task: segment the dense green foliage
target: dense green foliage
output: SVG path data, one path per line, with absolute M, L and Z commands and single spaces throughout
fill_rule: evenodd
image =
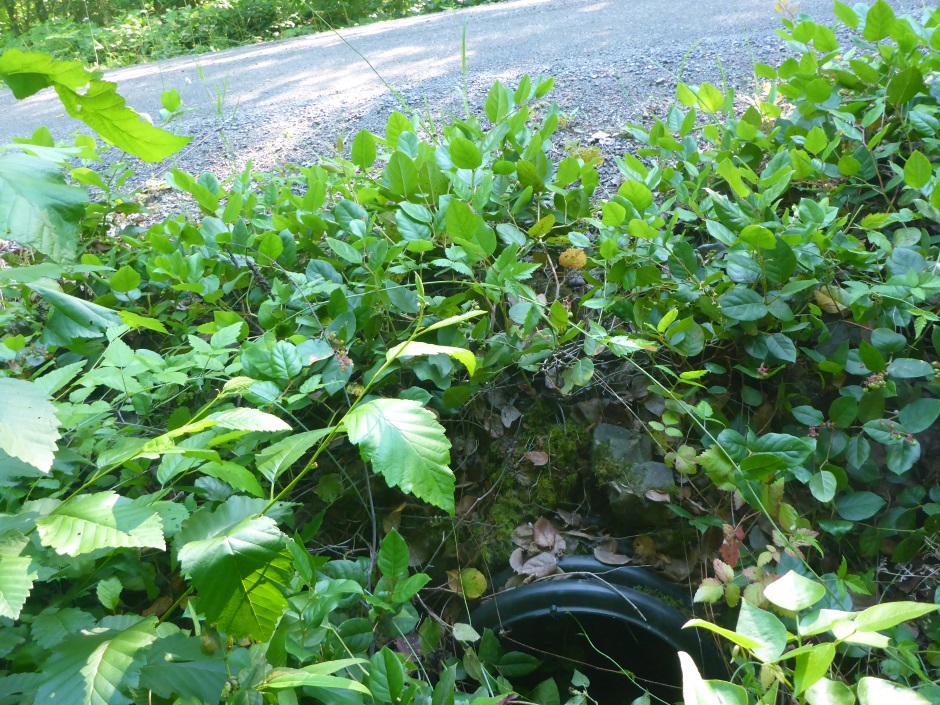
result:
M 781 33 L 794 55 L 777 67 L 756 65 L 760 92 L 741 110 L 731 89 L 679 83 L 676 104 L 661 121 L 629 128 L 642 147 L 617 162 L 624 179 L 615 195 L 599 199 L 596 153 L 555 145 L 563 115 L 545 100 L 553 81 L 526 77 L 514 91 L 496 83 L 479 118 L 452 119 L 438 129 L 396 111 L 382 134 L 358 133 L 347 156 L 273 175 L 245 172 L 227 181 L 172 170 L 169 185 L 192 199 L 200 215 L 118 227 L 139 205 L 122 192 L 127 165 L 92 171 L 93 144 L 56 148 L 44 130 L 0 155 L 0 230 L 27 248 L 7 255 L 0 277 L 3 298 L 0 391 L 0 653 L 6 672 L 0 702 L 293 702 L 496 703 L 539 663 L 456 620 L 451 630 L 411 602 L 438 575 L 412 574 L 407 542 L 393 528 L 380 540 L 373 493 L 406 500 L 427 525 L 449 524 L 467 479 L 451 470 L 451 438 L 490 389 L 510 387 L 559 403 L 594 395 L 620 405 L 616 381 L 626 373 L 642 380 L 644 404 L 631 407 L 683 488 L 667 498 L 670 509 L 715 542 L 695 600 L 716 606 L 710 620 L 689 622 L 734 642 L 734 683 L 705 682 L 683 655 L 687 705 L 802 702 L 823 705 L 937 702 L 940 643 L 936 591 L 938 484 L 936 420 L 940 417 L 940 229 L 940 92 L 940 10 L 901 19 L 881 0 L 870 9 L 835 4 L 852 46 L 806 16 L 785 23 Z M 90 96 L 114 92 L 79 67 L 9 50 L 0 57 L 0 77 L 20 96 L 51 84 L 109 143 L 136 150 L 126 131 L 146 130 L 142 156 L 156 159 L 178 139 Z M 363 509 L 370 538 L 339 541 L 341 555 L 315 550 L 329 509 L 344 501 Z M 456 553 L 446 590 L 467 602 L 481 595 L 486 579 Z M 529 696 L 544 705 L 560 702 L 558 686 L 548 680 Z M 585 678 L 573 679 L 572 703 L 585 703 Z M 181 107 L 172 92 L 164 97 L 168 117 Z
M 91 3 L 68 0 L 1 0 L 0 5 L 0 46 L 48 53 L 61 59 L 77 59 L 89 64 L 113 67 L 216 50 L 382 20 L 480 4 L 493 0 L 233 0 L 190 1 L 182 0 L 131 2 L 124 0 L 100 0 Z

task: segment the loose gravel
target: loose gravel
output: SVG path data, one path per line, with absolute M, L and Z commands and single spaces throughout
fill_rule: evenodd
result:
M 779 63 L 788 53 L 776 31 L 781 23 L 773 0 L 518 0 L 434 15 L 384 22 L 345 30 L 120 69 L 107 74 L 134 108 L 158 117 L 161 91 L 175 87 L 191 110 L 171 127 L 195 138 L 181 153 L 159 165 L 140 165 L 133 184 L 157 183 L 172 166 L 197 174 L 211 171 L 222 177 L 241 171 L 249 160 L 257 171 L 270 171 L 289 163 L 310 164 L 321 155 L 334 155 L 338 140 L 348 145 L 361 127 L 382 133 L 389 113 L 401 107 L 392 86 L 410 107 L 436 120 L 464 113 L 464 94 L 478 111 L 495 79 L 514 87 L 523 74 L 555 76 L 555 88 L 549 95 L 568 118 L 561 139 L 599 145 L 604 155 L 622 154 L 633 146 L 623 127 L 626 122 L 645 123 L 672 101 L 679 72 L 688 84 L 729 81 L 744 95 L 754 90 L 752 62 Z M 0 145 L 46 124 L 57 138 L 66 138 L 76 127 L 50 90 L 18 103 L 8 94 L 0 96 Z M 822 22 L 832 21 L 832 0 L 803 0 L 798 8 Z M 921 14 L 924 4 L 919 0 L 892 0 L 897 13 Z M 461 70 L 465 35 L 466 74 Z M 613 180 L 610 159 L 606 173 Z

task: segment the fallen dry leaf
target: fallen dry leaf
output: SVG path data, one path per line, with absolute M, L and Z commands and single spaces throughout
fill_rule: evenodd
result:
M 521 412 L 512 405 L 510 404 L 503 407 L 500 413 L 501 421 L 506 428 L 510 427 L 512 424 L 522 416 Z
M 594 548 L 594 557 L 599 561 L 608 565 L 624 565 L 630 560 L 627 556 L 617 553 L 617 545 L 616 541 L 610 540 Z
M 549 456 L 543 451 L 529 451 L 525 453 L 525 458 L 531 462 L 534 466 L 543 466 L 547 464 L 549 460 Z
M 523 574 L 538 578 L 545 577 L 559 572 L 555 556 L 549 553 L 540 553 L 526 561 L 521 567 L 519 572 Z
M 671 498 L 669 494 L 664 493 L 654 490 L 650 490 L 646 492 L 645 497 L 651 501 L 656 502 L 669 502 Z
M 533 539 L 538 547 L 547 550 L 553 549 L 558 538 L 558 533 L 549 520 L 544 517 L 540 517 L 533 526 Z
M 525 550 L 521 547 L 515 549 L 509 557 L 509 562 L 510 566 L 514 571 L 519 572 L 524 564 L 525 562 Z

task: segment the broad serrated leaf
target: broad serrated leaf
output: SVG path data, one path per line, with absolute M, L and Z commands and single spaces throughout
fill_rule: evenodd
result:
M 76 556 L 107 548 L 137 548 L 148 547 L 166 550 L 161 520 L 155 512 L 111 491 L 98 493 L 79 495 L 65 503 L 59 503 L 52 513 L 37 520 L 36 524 L 42 544 L 52 548 L 62 555 Z
M 65 608 L 49 607 L 34 617 L 31 627 L 31 637 L 42 649 L 50 649 L 60 643 L 69 635 L 92 627 L 95 621 L 91 614 L 76 608 Z
M 81 120 L 93 130 L 106 142 L 148 162 L 159 162 L 178 152 L 190 142 L 192 138 L 179 136 L 155 127 L 143 119 L 141 115 L 127 106 L 125 100 L 117 92 L 117 85 L 111 82 L 94 80 L 89 83 L 86 91 L 81 93 L 60 84 L 55 85 L 56 91 L 70 116 Z
M 238 408 L 212 414 L 208 417 L 215 425 L 232 430 L 276 432 L 290 430 L 290 426 L 279 418 L 271 414 L 252 408 Z
M 121 324 L 121 319 L 115 311 L 70 295 L 63 292 L 59 289 L 30 282 L 27 286 L 39 295 L 71 321 L 81 327 L 103 333 L 107 328 Z
M 415 341 L 407 341 L 387 350 L 386 359 L 391 360 L 398 356 L 402 358 L 440 354 L 448 355 L 462 363 L 467 369 L 468 373 L 472 377 L 476 368 L 476 359 L 473 353 L 468 349 L 450 346 L 445 346 Z
M 58 430 L 59 422 L 55 414 L 57 409 L 51 402 L 48 394 L 38 385 L 28 381 L 4 377 L 0 382 L 0 450 L 46 473 L 50 471 L 60 435 Z M 0 467 L 0 476 L 5 472 Z
M 96 595 L 103 606 L 113 611 L 116 607 L 120 600 L 120 595 L 123 589 L 120 579 L 115 576 L 110 577 L 100 581 L 96 587 Z
M 12 531 L 3 536 L 0 540 L 0 616 L 15 620 L 18 619 L 23 606 L 28 598 L 37 574 L 31 567 L 31 557 L 21 555 L 29 542 L 19 531 Z
M 58 705 L 122 705 L 131 702 L 122 690 L 137 685 L 142 664 L 137 654 L 156 639 L 156 617 L 149 617 L 123 630 L 95 630 L 71 637 L 48 659 L 43 668 L 43 680 L 36 696 L 36 702 L 51 703 Z
M 454 513 L 455 478 L 449 467 L 451 444 L 447 439 L 443 428 L 432 413 L 416 401 L 403 399 L 376 399 L 354 408 L 346 417 L 345 424 L 348 439 L 359 447 L 363 459 L 371 462 L 375 472 L 383 475 L 387 483 L 445 510 L 450 514 Z
M 273 483 L 280 475 L 298 460 L 318 441 L 328 435 L 332 427 L 289 436 L 261 450 L 256 456 L 256 466 L 258 470 L 268 481 Z
M 272 517 L 262 516 L 243 520 L 222 533 L 209 538 L 185 543 L 178 552 L 184 575 L 191 579 L 198 592 L 199 605 L 209 621 L 220 630 L 236 638 L 249 637 L 263 642 L 269 639 L 288 604 L 285 595 L 291 575 L 289 555 L 286 550 L 287 537 L 280 531 Z
M 88 198 L 85 190 L 65 183 L 61 167 L 50 161 L 31 155 L 15 153 L 0 154 L 0 231 L 4 238 L 33 249 L 62 264 L 70 264 L 75 260 L 80 224 Z
M 151 691 L 158 696 L 172 700 L 174 695 L 184 699 L 194 699 L 200 703 L 217 703 L 221 698 L 222 691 L 229 674 L 223 653 L 208 655 L 204 650 L 204 643 L 200 637 L 176 633 L 155 642 L 147 652 L 147 663 L 140 672 L 139 687 Z
M 47 87 L 58 84 L 77 89 L 87 84 L 95 76 L 87 70 L 80 61 L 61 61 L 48 54 L 11 48 L 0 53 L 0 79 L 8 85 L 17 99 L 24 99 Z

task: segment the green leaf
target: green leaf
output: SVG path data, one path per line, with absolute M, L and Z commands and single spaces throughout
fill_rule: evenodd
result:
M 106 142 L 148 162 L 159 162 L 178 152 L 190 142 L 193 138 L 179 136 L 155 127 L 143 119 L 141 115 L 127 106 L 124 98 L 117 94 L 117 84 L 105 81 L 92 80 L 83 94 L 61 84 L 55 84 L 56 91 L 70 116 L 83 121 Z
M 786 362 L 796 362 L 797 356 L 797 350 L 795 345 L 789 337 L 782 333 L 775 333 L 764 338 L 769 353 L 779 360 Z
M 811 406 L 805 405 L 793 408 L 791 412 L 796 420 L 801 423 L 808 426 L 821 426 L 825 420 L 822 412 Z
M 32 466 L 47 474 L 51 469 L 60 435 L 58 430 L 59 422 L 56 416 L 56 407 L 51 403 L 49 395 L 42 387 L 29 381 L 12 378 L 1 378 L 0 383 L 0 448 L 3 452 Z
M 696 618 L 690 620 L 683 625 L 683 629 L 695 627 L 705 629 L 719 635 L 740 646 L 749 650 L 754 651 L 761 649 L 763 644 L 754 637 L 732 631 L 719 626 L 705 620 Z
M 222 631 L 236 638 L 249 637 L 263 642 L 269 639 L 288 604 L 285 595 L 292 573 L 289 556 L 286 550 L 287 538 L 279 529 L 272 518 L 265 516 L 244 519 L 233 526 L 229 525 L 227 516 L 217 511 L 201 529 L 209 534 L 205 539 L 188 541 L 179 549 L 179 558 L 183 573 L 191 579 L 198 592 L 200 610 L 205 612 L 207 619 Z
M 852 8 L 839 0 L 834 0 L 834 11 L 837 17 L 847 26 L 852 29 L 856 29 L 859 23 L 859 18 Z
M 940 399 L 933 399 L 924 397 L 908 404 L 902 408 L 898 418 L 905 431 L 912 433 L 919 433 L 928 429 L 934 424 L 940 414 Z
M 835 644 L 831 642 L 812 645 L 808 650 L 795 655 L 794 678 L 794 692 L 797 696 L 802 693 L 809 687 L 813 685 L 826 675 L 835 656 Z
M 214 425 L 233 430 L 275 432 L 291 430 L 290 425 L 274 415 L 252 408 L 238 408 L 214 413 L 207 417 Z
M 333 428 L 328 428 L 291 435 L 267 447 L 256 454 L 256 465 L 258 470 L 269 482 L 274 483 L 278 477 L 298 460 L 318 441 L 327 435 Z
M 861 521 L 871 518 L 885 506 L 885 499 L 869 491 L 860 491 L 840 496 L 836 501 L 836 509 L 841 517 L 849 521 Z
M 765 453 L 774 455 L 782 459 L 786 467 L 796 467 L 805 461 L 812 453 L 812 447 L 805 439 L 787 434 L 770 433 L 760 436 L 748 445 L 750 451 L 756 453 Z
M 911 357 L 901 357 L 893 359 L 888 366 L 888 374 L 899 379 L 911 379 L 915 377 L 932 377 L 934 373 L 930 363 L 925 360 L 917 360 Z
M 278 690 L 287 688 L 312 687 L 347 690 L 358 692 L 367 695 L 371 694 L 368 688 L 362 684 L 351 679 L 308 672 L 311 666 L 303 669 L 279 668 L 273 669 L 264 682 L 257 686 L 257 690 Z
M 855 701 L 855 697 L 850 688 L 844 682 L 830 680 L 826 678 L 822 678 L 806 690 L 805 696 L 809 705 L 854 705 Z
M 702 679 L 694 660 L 685 651 L 678 651 L 682 676 L 684 705 L 748 705 L 748 696 L 744 688 L 724 681 Z
M 878 0 L 868 11 L 866 16 L 865 25 L 863 33 L 864 38 L 875 43 L 889 36 L 892 27 L 895 21 L 895 15 L 893 10 L 889 4 L 883 0 Z
M 120 600 L 120 595 L 123 589 L 120 579 L 115 576 L 101 580 L 96 587 L 96 595 L 103 606 L 112 611 L 116 608 Z
M 485 112 L 488 120 L 494 124 L 498 122 L 507 116 L 512 106 L 512 97 L 509 91 L 497 80 L 489 91 L 485 105 Z
M 481 639 L 480 635 L 470 624 L 460 622 L 453 624 L 453 636 L 458 641 L 468 643 L 472 643 Z
M 31 570 L 32 559 L 28 556 L 21 555 L 30 542 L 18 531 L 12 531 L 4 535 L 0 541 L 0 616 L 15 620 L 19 618 L 21 609 L 29 596 L 34 581 L 38 576 L 35 570 Z
M 377 564 L 383 576 L 395 580 L 407 576 L 409 563 L 409 550 L 405 541 L 397 531 L 393 529 L 384 538 L 377 556 Z
M 372 462 L 374 471 L 382 475 L 389 485 L 397 487 L 453 514 L 455 478 L 448 466 L 450 459 L 450 443 L 435 416 L 418 402 L 412 400 L 376 399 L 354 408 L 346 417 L 345 425 L 349 441 L 359 446 L 363 459 Z
M 418 190 L 418 173 L 412 160 L 407 155 L 400 151 L 396 151 L 391 156 L 385 170 L 386 177 L 389 189 L 396 195 L 407 198 Z
M 860 344 L 858 351 L 859 358 L 869 371 L 877 373 L 884 372 L 886 368 L 886 362 L 883 356 L 879 350 L 869 343 L 863 340 Z
M 331 237 L 326 237 L 326 242 L 336 255 L 348 262 L 352 264 L 361 264 L 362 260 L 362 252 L 343 240 L 339 240 Z
M 922 154 L 919 150 L 915 150 L 910 156 L 904 166 L 903 175 L 905 183 L 912 188 L 921 189 L 929 183 L 933 174 L 932 166 L 927 157 Z
M 464 348 L 437 345 L 415 341 L 407 341 L 387 350 L 386 359 L 391 360 L 397 357 L 403 358 L 441 354 L 447 355 L 463 364 L 472 378 L 476 368 L 476 358 L 472 351 Z
M 48 650 L 60 643 L 69 635 L 91 628 L 96 620 L 87 612 L 71 607 L 62 609 L 51 607 L 44 610 L 35 617 L 31 626 L 31 636 L 41 648 Z
M 355 165 L 364 170 L 369 169 L 374 163 L 377 156 L 375 140 L 369 131 L 363 129 L 358 132 L 353 142 L 351 149 L 351 159 Z
M 52 162 L 27 154 L 8 153 L 0 155 L 0 231 L 5 239 L 12 240 L 25 247 L 29 247 L 62 264 L 70 264 L 75 260 L 80 225 L 88 198 L 85 190 L 65 183 L 61 168 Z
M 756 292 L 750 289 L 739 287 L 732 290 L 719 298 L 722 313 L 730 319 L 738 321 L 753 321 L 761 319 L 768 313 L 768 309 L 762 297 Z
M 225 661 L 219 658 L 202 657 L 196 660 L 181 660 L 177 651 L 194 648 L 185 642 L 180 643 L 181 639 L 197 642 L 201 657 L 202 639 L 180 635 L 175 635 L 156 642 L 148 652 L 148 664 L 141 669 L 139 686 L 143 689 L 151 691 L 158 696 L 172 701 L 174 695 L 185 700 L 193 700 L 200 703 L 217 703 L 229 674 Z M 174 644 L 183 647 L 174 649 Z
M 931 705 L 931 700 L 908 688 L 883 679 L 871 677 L 864 677 L 859 681 L 857 692 L 860 705 Z
M 830 502 L 834 498 L 838 483 L 834 474 L 826 470 L 822 470 L 811 478 L 808 484 L 811 492 L 816 499 L 821 502 L 826 503 Z
M 886 630 L 905 622 L 927 615 L 940 609 L 940 605 L 914 602 L 893 602 L 874 605 L 855 615 L 854 624 L 857 631 L 881 631 Z
M 94 74 L 86 70 L 80 61 L 60 61 L 48 54 L 37 52 L 24 52 L 18 49 L 12 48 L 0 53 L 0 79 L 10 87 L 15 97 L 20 100 L 30 96 L 47 87 L 61 85 L 74 89 L 82 87 L 94 78 Z
M 791 570 L 771 584 L 764 588 L 764 595 L 772 604 L 787 610 L 796 611 L 808 608 L 815 604 L 826 595 L 826 590 L 824 586 L 801 575 Z
M 38 294 L 50 304 L 72 321 L 82 327 L 101 332 L 112 326 L 120 325 L 121 320 L 117 313 L 110 309 L 67 294 L 58 289 L 36 283 L 28 283 L 27 286 Z
M 747 637 L 761 645 L 757 648 L 752 649 L 755 656 L 765 663 L 776 661 L 784 652 L 787 642 L 787 631 L 782 622 L 774 615 L 750 604 L 747 600 L 741 602 L 741 607 L 735 631 L 740 635 Z
M 158 515 L 148 508 L 112 491 L 96 493 L 79 495 L 66 502 L 59 502 L 52 513 L 37 520 L 36 525 L 42 544 L 55 549 L 59 554 L 73 556 L 82 555 L 103 548 L 138 548 L 147 547 L 166 550 L 161 520 Z
M 707 83 L 703 83 L 699 88 L 697 96 L 698 105 L 706 112 L 711 113 L 719 112 L 723 108 L 725 99 L 724 95 L 714 85 Z
M 928 89 L 919 68 L 911 67 L 896 73 L 887 84 L 886 93 L 887 100 L 894 105 L 900 105 L 906 103 L 921 93 L 927 93 Z
M 384 647 L 372 657 L 368 680 L 368 687 L 375 702 L 380 703 L 388 702 L 393 703 L 398 702 L 404 688 L 404 669 L 400 660 L 388 647 Z
M 121 705 L 130 702 L 123 691 L 138 684 L 142 661 L 137 654 L 156 639 L 157 618 L 153 615 L 123 630 L 96 630 L 69 638 L 58 647 L 42 668 L 43 680 L 36 696 L 36 702 L 50 703 L 54 702 L 58 705 Z
M 471 141 L 461 136 L 455 136 L 450 140 L 449 147 L 451 159 L 455 166 L 461 169 L 478 169 L 482 164 L 482 154 L 479 148 Z
M 113 291 L 120 293 L 127 293 L 137 288 L 141 282 L 141 277 L 132 267 L 125 265 L 116 271 L 110 278 L 109 283 Z
M 907 338 L 891 329 L 885 328 L 876 328 L 871 335 L 871 344 L 877 349 L 884 354 L 890 354 L 900 352 L 907 347 Z

